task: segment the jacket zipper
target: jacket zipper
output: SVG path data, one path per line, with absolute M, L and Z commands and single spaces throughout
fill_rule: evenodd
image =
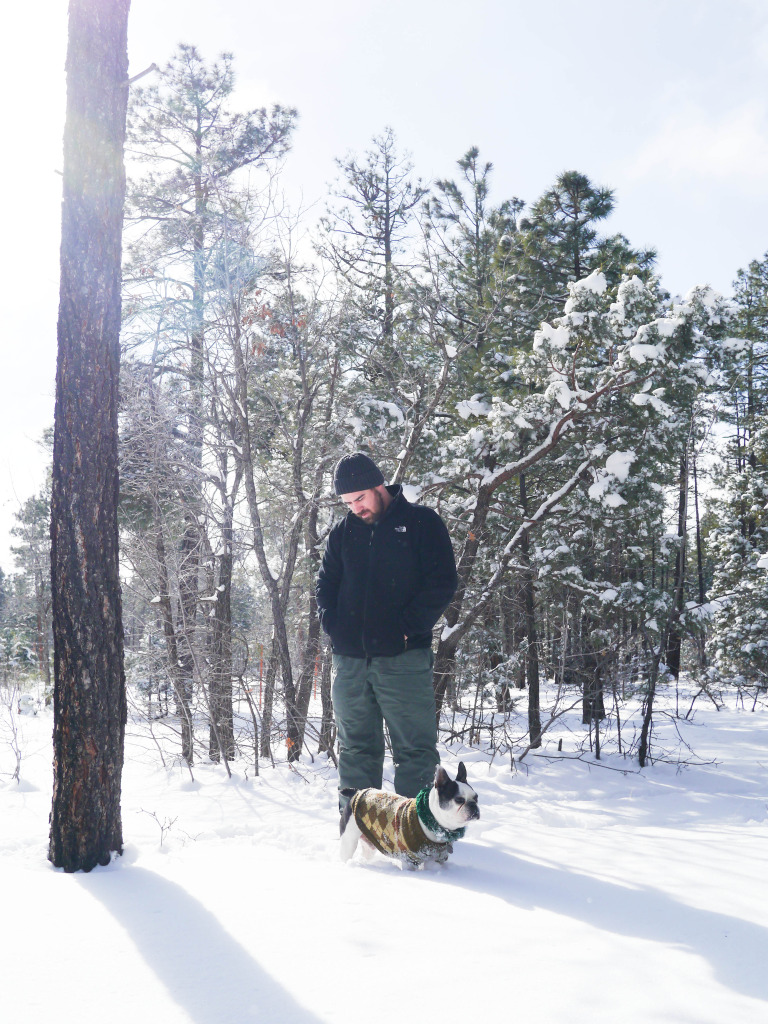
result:
M 367 659 L 367 665 L 370 666 L 372 659 L 367 650 L 365 641 L 369 602 L 370 583 L 372 566 L 373 546 L 374 533 L 376 528 L 375 525 L 371 527 L 371 532 L 369 542 L 368 563 L 366 581 L 366 589 L 364 601 L 364 610 L 362 636 L 363 649 Z

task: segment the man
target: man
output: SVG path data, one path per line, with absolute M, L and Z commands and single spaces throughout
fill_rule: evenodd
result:
M 334 488 L 350 511 L 329 535 L 316 590 L 321 625 L 332 641 L 333 661 L 332 697 L 340 740 L 339 791 L 381 787 L 385 746 L 383 724 L 387 723 L 395 765 L 395 791 L 410 798 L 432 782 L 439 759 L 432 673 L 432 629 L 449 604 L 458 584 L 453 551 L 445 524 L 434 510 L 407 502 L 399 485 L 385 487 L 382 473 L 364 453 L 342 457 L 334 471 Z

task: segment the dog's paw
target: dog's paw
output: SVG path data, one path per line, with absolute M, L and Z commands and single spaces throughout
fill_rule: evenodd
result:
M 432 859 L 435 864 L 445 864 L 448 860 L 449 856 L 453 853 L 453 844 L 449 842 L 441 846 Z
M 361 835 L 354 819 L 350 819 L 346 824 L 340 838 L 339 848 L 340 858 L 343 862 L 348 862 L 353 856 L 358 845 Z

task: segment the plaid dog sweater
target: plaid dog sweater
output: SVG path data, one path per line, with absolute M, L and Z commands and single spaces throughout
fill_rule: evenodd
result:
M 350 801 L 352 815 L 364 838 L 378 851 L 389 856 L 398 856 L 416 865 L 431 860 L 445 861 L 452 848 L 449 842 L 437 843 L 427 837 L 418 816 L 416 800 L 370 788 L 356 792 Z

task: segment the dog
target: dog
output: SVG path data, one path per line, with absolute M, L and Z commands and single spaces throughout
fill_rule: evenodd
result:
M 398 859 L 407 867 L 417 867 L 428 862 L 444 863 L 453 849 L 453 842 L 464 835 L 466 823 L 480 818 L 477 792 L 468 784 L 465 765 L 460 761 L 455 782 L 440 765 L 436 770 L 433 786 L 422 790 L 416 798 L 408 798 L 376 789 L 342 790 L 342 795 L 349 799 L 342 813 L 340 824 L 340 854 L 343 861 L 349 861 L 362 839 L 364 852 L 370 857 L 375 849 L 384 855 Z

